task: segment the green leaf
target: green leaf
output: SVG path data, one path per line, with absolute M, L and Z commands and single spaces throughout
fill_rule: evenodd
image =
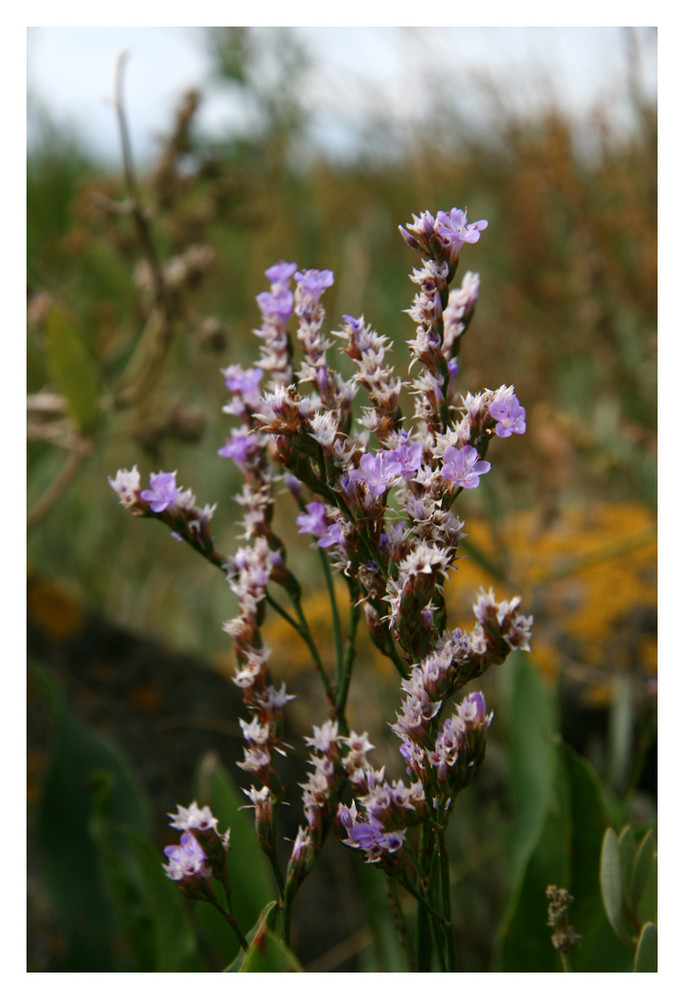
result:
M 628 904 L 632 914 L 637 914 L 644 893 L 650 879 L 650 875 L 656 870 L 656 840 L 654 831 L 650 829 L 644 836 L 637 848 L 634 859 L 634 863 L 629 884 Z
M 618 677 L 614 682 L 614 689 L 609 714 L 608 740 L 609 746 L 609 757 L 608 764 L 609 776 L 608 780 L 611 787 L 618 791 L 624 787 L 629 769 L 633 746 L 634 713 L 632 685 L 629 677 Z
M 518 879 L 534 845 L 538 840 L 554 796 L 556 711 L 553 694 L 545 685 L 540 674 L 524 656 L 514 654 L 510 659 L 509 676 L 512 691 L 510 711 L 509 783 L 514 817 L 509 836 L 510 868 L 514 882 Z
M 303 970 L 296 958 L 271 930 L 267 930 L 256 936 L 247 953 L 239 971 L 244 972 L 302 972 Z
M 90 434 L 98 422 L 101 412 L 99 378 L 96 366 L 80 334 L 65 310 L 58 305 L 53 305 L 46 318 L 45 329 L 47 360 L 50 373 L 55 386 L 66 399 L 71 414 L 82 432 L 86 435 Z
M 632 880 L 636 851 L 636 842 L 634 833 L 630 825 L 625 825 L 618 836 L 618 843 L 620 863 L 621 879 L 624 892 L 624 901 L 628 904 L 629 892 Z
M 275 893 L 270 866 L 256 839 L 253 821 L 253 812 L 244 808 L 247 801 L 243 795 L 238 793 L 226 770 L 217 760 L 216 755 L 210 753 L 203 758 L 199 767 L 195 785 L 195 795 L 200 805 L 209 804 L 213 813 L 219 820 L 219 828 L 222 832 L 229 827 L 231 831 L 228 864 L 231 887 L 231 902 L 234 915 L 241 929 L 252 926 L 267 902 L 273 900 Z
M 112 971 L 116 958 L 113 942 L 117 919 L 98 848 L 90 827 L 93 805 L 100 791 L 104 774 L 109 782 L 108 809 L 111 818 L 144 832 L 150 830 L 150 807 L 136 774 L 118 747 L 81 724 L 69 711 L 62 691 L 50 673 L 36 664 L 31 664 L 31 674 L 38 684 L 48 708 L 51 725 L 51 756 L 37 809 L 36 828 L 37 862 L 42 880 L 54 907 L 57 922 L 66 942 L 63 971 Z
M 624 890 L 621 872 L 621 859 L 618 839 L 614 830 L 609 827 L 605 833 L 602 846 L 600 866 L 600 882 L 602 898 L 606 914 L 612 927 L 617 935 L 623 940 L 627 939 L 623 921 Z
M 152 924 L 141 896 L 138 871 L 116 827 L 109 817 L 110 802 L 115 783 L 111 772 L 102 771 L 93 775 L 94 789 L 88 831 L 98 850 L 100 866 L 113 903 L 118 921 L 117 936 L 122 942 L 122 950 L 128 949 L 128 958 L 136 972 L 155 971 L 156 965 Z
M 511 896 L 496 938 L 496 964 L 498 971 L 513 972 L 551 972 L 558 970 L 558 959 L 549 939 L 546 890 L 549 884 L 567 888 L 570 875 L 568 860 L 569 852 L 568 845 L 571 833 L 569 802 L 562 769 L 557 760 L 557 766 L 551 777 L 551 798 L 546 804 L 538 834 L 520 870 L 520 874 Z
M 562 745 L 559 749 L 564 761 L 570 796 L 572 827 L 570 850 L 571 877 L 567 887 L 575 899 L 569 910 L 569 920 L 582 936 L 582 946 L 571 955 L 574 970 L 580 972 L 601 972 L 628 971 L 632 958 L 631 949 L 617 939 L 604 913 L 598 876 L 598 866 L 609 808 L 605 791 L 595 770 L 588 760 L 568 746 Z
M 598 863 L 606 821 L 606 806 L 600 781 L 590 763 L 568 746 L 561 745 L 556 749 L 553 792 L 540 833 L 511 897 L 497 935 L 496 948 L 497 969 L 508 972 L 548 972 L 560 970 L 560 961 L 550 941 L 551 930 L 547 925 L 546 886 L 553 885 L 567 889 L 574 898 L 567 916 L 576 932 L 582 935 L 581 948 L 572 952 L 572 967 L 579 971 L 628 971 L 632 961 L 632 951 L 616 939 L 603 913 L 597 876 Z
M 263 909 L 254 925 L 246 936 L 247 943 L 250 945 L 258 934 L 268 929 L 273 930 L 275 929 L 277 917 L 277 905 L 275 900 L 271 900 Z M 239 949 L 235 959 L 222 971 L 227 972 L 239 972 L 246 953 Z
M 155 972 L 178 972 L 203 971 L 204 967 L 198 956 L 197 944 L 191 921 L 184 900 L 176 884 L 165 876 L 162 867 L 163 856 L 143 837 L 135 830 L 121 825 L 120 831 L 136 864 L 139 888 L 147 904 L 147 912 L 152 924 L 155 958 Z M 196 906 L 209 906 L 209 903 L 197 902 Z
M 634 972 L 657 972 L 657 928 L 655 924 L 650 922 L 645 924 L 642 928 L 635 956 Z

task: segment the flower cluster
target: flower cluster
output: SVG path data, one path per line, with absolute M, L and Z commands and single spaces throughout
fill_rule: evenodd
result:
M 399 377 L 388 359 L 390 343 L 361 317 L 343 314 L 341 328 L 327 334 L 323 294 L 335 284 L 331 270 L 300 269 L 296 263 L 279 261 L 264 272 L 271 286 L 256 297 L 263 322 L 254 332 L 262 342 L 259 362 L 247 368 L 232 363 L 222 372 L 230 398 L 223 411 L 236 421 L 218 455 L 233 462 L 241 474 L 242 544 L 231 558 L 219 560 L 208 540 L 203 551 L 221 565 L 238 602 L 237 614 L 223 626 L 233 640 L 236 659 L 235 679 L 251 717 L 240 721 L 246 747 L 240 765 L 256 782 L 244 791 L 254 809 L 257 837 L 276 868 L 287 906 L 334 825 L 344 842 L 406 884 L 412 865 L 417 886 L 428 877 L 430 845 L 442 836 L 457 793 L 469 784 L 483 758 L 490 719 L 481 693 L 469 693 L 456 708 L 448 709 L 453 694 L 515 649 L 527 649 L 533 620 L 518 613 L 520 598 L 498 603 L 491 591 L 481 593 L 474 606 L 475 624 L 471 631 L 448 630 L 444 589 L 457 563 L 464 525 L 452 509 L 463 490 L 475 490 L 492 467 L 487 455 L 491 442 L 526 433 L 526 412 L 511 386 L 459 393 L 459 354 L 479 298 L 479 275 L 467 271 L 459 287 L 451 288 L 463 245 L 477 243 L 488 222 L 468 222 L 465 210 L 453 208 L 448 212 L 423 212 L 399 231 L 408 245 L 421 254 L 421 264 L 410 276 L 417 289 L 408 312 L 415 324 L 408 378 Z M 329 716 L 306 740 L 311 750 L 309 776 L 301 786 L 304 818 L 292 848 L 285 879 L 278 873 L 274 847 L 277 812 L 284 798 L 272 755 L 285 752 L 282 717 L 290 695 L 274 684 L 268 665 L 270 651 L 260 633 L 269 603 L 303 637 L 326 693 Z M 401 678 L 403 699 L 393 726 L 410 783 L 388 780 L 368 763 L 369 736 L 351 731 L 346 716 L 356 625 L 361 616 L 375 645 L 392 661 Z M 332 678 L 321 661 L 300 601 L 300 586 L 287 565 L 287 550 L 272 528 L 275 487 L 283 481 L 299 508 L 292 521 L 300 534 L 311 535 L 328 576 L 336 638 L 336 662 Z M 206 526 L 212 510 L 197 511 L 192 494 L 178 490 L 174 473 L 157 473 L 142 492 L 136 468 L 110 481 L 125 507 L 164 520 L 185 540 L 210 539 Z M 218 860 L 196 824 L 168 854 L 170 878 L 206 880 Z M 341 572 L 350 596 L 350 637 L 344 645 L 330 575 L 332 568 Z M 354 363 L 353 373 L 345 379 L 330 361 L 334 344 Z M 418 860 L 407 849 L 414 828 L 422 825 L 426 835 Z M 275 585 L 284 589 L 293 605 L 288 612 L 272 597 Z M 341 801 L 346 789 L 354 796 L 349 806 Z
M 402 853 L 408 828 L 417 826 L 426 813 L 426 800 L 422 785 L 418 781 L 407 787 L 402 781 L 388 782 L 385 778 L 385 770 L 376 771 L 367 767 L 364 772 L 363 779 L 357 783 L 358 798 L 349 807 L 340 802 L 337 814 L 338 825 L 344 834 L 343 843 L 353 848 L 363 850 L 366 860 L 371 863 L 378 863 L 386 870 L 397 870 L 405 861 Z
M 108 482 L 119 497 L 120 503 L 138 516 L 155 516 L 166 523 L 172 530 L 172 537 L 178 540 L 184 540 L 208 559 L 214 562 L 216 553 L 211 533 L 211 520 L 217 504 L 199 507 L 193 491 L 177 486 L 176 472 L 161 472 L 149 475 L 149 489 L 141 489 L 140 474 L 136 465 L 131 470 L 119 469 L 114 478 L 109 477 Z
M 177 806 L 178 814 L 169 813 L 171 829 L 181 830 L 180 844 L 166 847 L 163 851 L 169 862 L 164 867 L 167 877 L 178 882 L 182 891 L 192 898 L 213 899 L 213 892 L 208 881 L 212 875 L 224 883 L 228 880 L 227 865 L 227 855 L 230 848 L 230 829 L 223 836 L 218 833 L 218 821 L 207 805 L 200 809 L 195 801 L 189 807 Z

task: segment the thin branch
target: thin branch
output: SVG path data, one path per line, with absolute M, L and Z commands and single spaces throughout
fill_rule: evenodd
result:
M 158 319 L 152 343 L 148 348 L 147 338 L 141 338 L 130 360 L 123 378 L 125 383 L 127 373 L 139 371 L 136 378 L 116 394 L 115 402 L 118 407 L 125 407 L 134 404 L 146 393 L 159 374 L 162 360 L 173 334 L 173 318 L 162 271 L 155 248 L 149 223 L 140 200 L 123 100 L 123 75 L 126 53 L 122 53 L 117 62 L 115 80 L 115 97 L 114 104 L 119 128 L 125 184 L 128 198 L 125 205 L 134 222 L 143 253 L 151 274 L 153 289 L 153 310 L 148 322 L 148 326 L 155 314 Z
M 48 486 L 29 512 L 27 519 L 27 531 L 31 531 L 42 521 L 59 497 L 74 479 L 82 463 L 91 451 L 93 446 L 91 441 L 78 437 L 71 452 L 61 470 Z

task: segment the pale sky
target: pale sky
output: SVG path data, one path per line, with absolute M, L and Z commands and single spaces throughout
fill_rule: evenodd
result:
M 492 75 L 521 103 L 548 93 L 540 83 L 541 72 L 552 82 L 558 98 L 576 114 L 584 115 L 601 93 L 614 93 L 618 116 L 626 64 L 626 29 L 618 27 L 466 27 L 462 28 L 334 27 L 294 27 L 315 59 L 315 69 L 305 89 L 305 103 L 315 119 L 316 135 L 332 150 L 344 148 L 370 112 L 378 113 L 379 103 L 392 116 L 420 113 L 417 79 L 422 66 L 440 67 L 458 90 L 474 70 Z M 199 85 L 204 94 L 200 123 L 215 130 L 245 128 L 245 112 L 225 93 L 206 87 L 210 63 L 203 46 L 204 28 L 163 27 L 29 27 L 27 35 L 27 73 L 29 90 L 59 124 L 71 124 L 95 154 L 114 160 L 118 155 L 116 125 L 108 100 L 113 94 L 115 65 L 120 52 L 127 51 L 125 99 L 136 158 L 143 159 L 153 150 L 154 136 L 168 127 L 173 109 L 185 88 Z M 656 95 L 656 29 L 640 28 L 642 62 L 639 73 L 649 94 Z

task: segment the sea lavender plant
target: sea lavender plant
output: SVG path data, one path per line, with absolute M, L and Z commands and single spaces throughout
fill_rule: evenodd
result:
M 399 230 L 406 243 L 420 254 L 421 264 L 410 276 L 417 289 L 409 313 L 416 326 L 408 375 L 403 380 L 388 363 L 389 343 L 360 316 L 343 315 L 341 328 L 326 335 L 322 296 L 335 280 L 331 270 L 304 270 L 281 260 L 265 271 L 271 287 L 259 294 L 261 357 L 250 369 L 231 364 L 222 372 L 231 398 L 223 410 L 236 421 L 218 455 L 232 460 L 241 471 L 242 544 L 230 558 L 216 551 L 209 524 L 215 507 L 198 508 L 193 492 L 176 486 L 176 472 L 151 474 L 149 490 L 141 489 L 138 469 L 120 470 L 109 483 L 135 515 L 157 518 L 225 573 L 238 602 L 238 613 L 224 625 L 236 651 L 235 677 L 249 718 L 240 720 L 245 746 L 240 766 L 250 777 L 245 793 L 254 812 L 256 836 L 275 873 L 282 942 L 289 944 L 292 901 L 331 831 L 416 900 L 416 922 L 408 967 L 419 971 L 455 968 L 446 831 L 458 794 L 471 782 L 485 755 L 487 732 L 492 720 L 481 692 L 473 691 L 455 705 L 453 695 L 513 650 L 528 650 L 532 619 L 519 613 L 520 598 L 498 601 L 491 589 L 476 596 L 472 630 L 448 627 L 443 587 L 456 562 L 464 525 L 452 509 L 462 490 L 475 490 L 492 465 L 486 457 L 492 440 L 526 432 L 526 413 L 510 385 L 463 395 L 458 388 L 459 351 L 479 298 L 479 275 L 467 271 L 459 287 L 451 288 L 463 244 L 476 244 L 488 222 L 468 223 L 465 209 L 422 213 Z M 309 777 L 300 787 L 303 817 L 284 872 L 278 861 L 279 813 L 287 799 L 274 754 L 285 754 L 283 715 L 291 696 L 269 669 L 270 650 L 260 632 L 268 609 L 282 616 L 305 641 L 326 696 L 328 713 L 304 740 L 311 750 Z M 362 617 L 374 643 L 398 670 L 402 697 L 393 725 L 407 779 L 391 781 L 367 759 L 373 748 L 367 735 L 350 729 L 347 712 L 358 625 Z M 193 804 L 172 817 L 172 826 L 182 830 L 181 844 L 167 848 L 165 872 L 187 894 L 220 905 L 209 885 L 213 876 L 226 889 L 224 913 L 243 949 L 248 928 L 239 928 L 231 911 L 227 859 L 228 837 L 219 838 L 211 811 Z M 334 669 L 324 664 L 306 617 L 300 585 L 288 566 L 286 548 L 271 526 L 277 483 L 284 483 L 298 503 L 297 532 L 311 536 L 321 561 L 331 600 L 335 653 Z M 334 336 L 354 364 L 354 374 L 345 379 L 330 362 Z M 332 573 L 340 573 L 349 594 L 348 624 L 344 634 Z M 280 586 L 290 603 L 285 608 L 273 593 Z M 403 414 L 406 396 L 413 400 L 413 415 Z M 353 407 L 360 389 L 366 394 L 360 410 Z

